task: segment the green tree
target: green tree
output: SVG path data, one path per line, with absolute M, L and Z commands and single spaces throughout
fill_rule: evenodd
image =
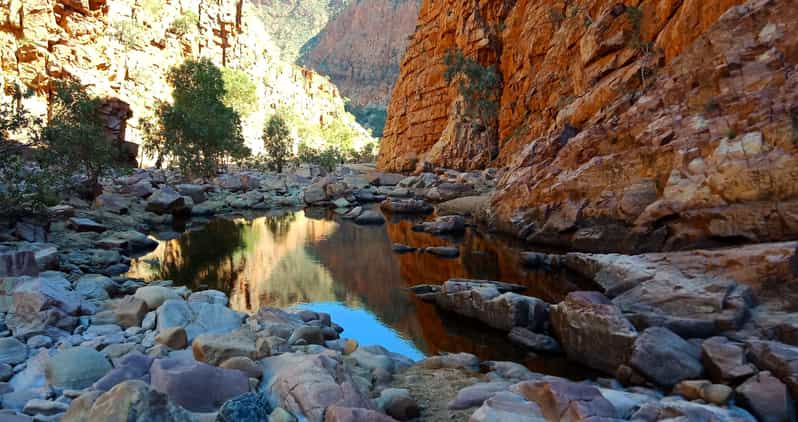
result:
M 285 121 L 279 114 L 274 114 L 268 121 L 263 134 L 264 149 L 268 157 L 268 163 L 271 171 L 282 172 L 284 165 L 290 156 L 291 142 L 290 132 Z
M 497 116 L 499 107 L 498 100 L 499 91 L 501 87 L 501 77 L 495 65 L 485 67 L 473 59 L 464 56 L 463 52 L 457 49 L 451 49 L 444 55 L 444 62 L 446 69 L 444 76 L 446 81 L 450 83 L 456 80 L 459 92 L 465 100 L 465 114 L 469 117 L 481 120 L 484 125 Z
M 223 97 L 224 104 L 233 109 L 242 116 L 247 116 L 256 110 L 258 105 L 257 88 L 255 84 L 246 73 L 240 70 L 223 67 L 221 71 L 224 84 L 225 93 Z
M 99 178 L 115 167 L 121 152 L 119 146 L 114 145 L 106 130 L 106 125 L 101 113 L 103 102 L 98 98 L 89 95 L 79 83 L 71 78 L 57 83 L 54 96 L 51 101 L 51 119 L 44 131 L 44 146 L 43 150 L 44 158 L 49 164 L 67 174 L 82 172 L 88 177 L 88 184 L 83 186 L 91 198 L 101 193 Z
M 193 175 L 210 175 L 214 173 L 224 158 L 240 159 L 249 155 L 241 131 L 239 114 L 235 110 L 224 103 L 225 90 L 222 72 L 213 63 L 206 59 L 187 61 L 181 65 L 170 70 L 168 80 L 173 88 L 173 104 L 164 106 L 158 111 L 160 123 L 163 128 L 163 155 L 171 158 L 183 171 Z

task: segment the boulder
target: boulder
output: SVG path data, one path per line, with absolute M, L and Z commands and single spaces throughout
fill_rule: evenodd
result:
M 17 339 L 13 337 L 7 337 L 5 338 L 0 338 L 0 364 L 16 365 L 26 361 L 28 356 L 28 346 Z
M 389 198 L 382 202 L 380 206 L 382 210 L 397 214 L 428 214 L 433 212 L 433 207 L 424 201 L 415 199 L 407 199 Z
M 288 343 L 292 345 L 297 344 L 312 344 L 323 345 L 325 340 L 321 327 L 311 326 L 303 326 L 295 329 L 288 340 Z
M 304 200 L 306 204 L 312 205 L 326 200 L 327 199 L 325 187 L 322 183 L 317 183 L 309 186 L 304 190 Z
M 661 400 L 649 402 L 642 405 L 639 410 L 632 415 L 631 420 L 638 421 L 660 421 L 671 420 L 694 421 L 713 421 L 736 422 L 751 422 L 751 416 L 732 409 L 722 408 L 716 406 L 687 401 L 673 397 L 667 397 Z
M 558 342 L 552 337 L 542 334 L 535 333 L 526 328 L 520 327 L 513 327 L 507 337 L 513 342 L 533 351 L 547 353 L 557 353 L 561 350 Z
M 378 407 L 390 416 L 400 421 L 410 420 L 420 416 L 420 410 L 418 404 L 410 395 L 409 390 L 396 388 L 386 388 L 380 392 L 380 396 L 376 399 Z
M 188 344 L 187 335 L 185 329 L 181 326 L 166 328 L 157 334 L 154 341 L 172 349 L 177 350 L 186 348 Z
M 195 418 L 184 409 L 174 404 L 168 397 L 152 388 L 144 382 L 139 380 L 128 380 L 117 385 L 97 398 L 84 420 L 94 422 L 114 422 L 118 421 L 135 422 L 165 421 L 176 422 L 194 422 Z
M 770 341 L 748 341 L 748 355 L 753 363 L 760 369 L 769 371 L 787 385 L 790 389 L 794 397 L 798 397 L 798 347 L 789 346 L 781 343 Z
M 520 395 L 508 392 L 498 392 L 486 400 L 479 409 L 473 413 L 468 422 L 546 422 L 547 420 L 543 415 L 542 411 L 537 404 L 526 400 Z
M 381 346 L 374 345 L 359 347 L 348 355 L 350 357 L 355 360 L 360 367 L 365 368 L 371 371 L 380 371 L 384 373 L 391 374 L 401 371 L 410 367 L 414 362 L 400 354 L 392 352 Z
M 35 253 L 32 249 L 23 247 L 18 244 L 0 244 L 0 277 L 35 276 L 40 272 L 36 262 Z
M 659 386 L 671 387 L 683 380 L 700 378 L 703 373 L 703 367 L 700 361 L 700 350 L 666 328 L 662 327 L 652 327 L 645 330 L 635 341 L 629 361 L 631 367 Z
M 414 226 L 412 230 L 421 231 L 434 234 L 459 234 L 465 231 L 465 220 L 462 216 L 456 215 L 452 215 L 448 216 L 441 216 L 432 221 L 424 222 Z
M 458 410 L 481 406 L 486 400 L 501 391 L 507 391 L 510 386 L 510 382 L 488 382 L 486 383 L 478 383 L 464 388 L 459 391 L 454 399 L 448 403 L 448 408 L 452 410 Z
M 211 334 L 211 333 L 199 335 L 192 342 L 192 350 L 194 358 L 200 361 L 216 366 L 229 359 L 235 357 L 245 357 L 256 360 L 262 357 L 257 348 L 255 334 L 248 328 L 242 328 L 231 332 Z
M 81 308 L 81 296 L 71 290 L 71 285 L 62 273 L 52 272 L 45 272 L 34 278 L 28 279 L 15 288 L 13 294 L 13 303 L 6 318 L 6 324 L 15 336 L 24 339 L 35 335 L 44 334 L 56 338 L 64 336 L 74 327 L 77 321 L 73 316 L 79 315 Z
M 231 399 L 225 402 L 219 410 L 216 422 L 270 422 L 269 416 L 272 410 L 264 393 L 247 393 Z
M 733 383 L 749 377 L 755 373 L 756 369 L 752 364 L 748 363 L 745 352 L 744 345 L 732 342 L 724 337 L 713 337 L 704 341 L 701 346 L 702 353 L 701 359 L 708 374 L 713 381 L 724 383 Z
M 576 383 L 563 380 L 552 380 L 550 381 L 528 381 L 514 385 L 511 391 L 516 392 L 528 400 L 537 404 L 545 418 L 549 420 L 583 420 L 589 418 L 617 418 L 617 412 L 615 408 L 601 393 L 597 388 L 586 384 Z
M 262 388 L 268 396 L 270 404 L 275 407 L 281 407 L 292 413 L 305 415 L 308 421 L 319 422 L 325 418 L 325 410 L 334 405 L 361 408 L 372 408 L 372 402 L 357 387 L 349 372 L 345 370 L 339 356 L 326 352 L 318 354 L 284 354 L 263 359 L 261 363 L 264 368 L 264 381 Z
M 206 186 L 193 184 L 180 184 L 176 186 L 177 191 L 182 195 L 191 198 L 194 204 L 199 204 L 205 202 L 207 199 L 207 193 L 206 195 L 207 188 Z
M 68 221 L 69 226 L 74 230 L 78 232 L 90 232 L 101 233 L 107 230 L 106 226 L 95 221 L 91 219 L 87 218 L 72 217 Z
M 794 402 L 786 385 L 768 371 L 763 371 L 753 376 L 737 387 L 735 391 L 740 405 L 750 411 L 759 421 L 768 422 L 794 422 L 798 416 Z
M 444 258 L 455 258 L 459 256 L 459 250 L 457 247 L 439 246 L 434 246 L 430 247 L 425 247 L 424 251 L 432 255 Z
M 372 422 L 395 422 L 395 419 L 374 410 L 365 408 L 360 408 L 344 407 L 335 405 L 329 407 L 325 413 L 324 418 L 324 422 L 361 422 L 365 421 Z
M 132 295 L 128 295 L 115 302 L 113 307 L 118 324 L 125 328 L 140 326 L 148 310 L 147 302 Z
M 32 222 L 19 221 L 15 224 L 14 233 L 18 239 L 30 242 L 43 242 L 47 241 L 49 225 L 45 226 Z
M 242 371 L 219 368 L 200 362 L 181 359 L 168 358 L 155 360 L 150 368 L 151 385 L 154 389 L 165 394 L 178 405 L 195 412 L 209 412 L 216 411 L 226 400 L 249 392 L 249 378 Z
M 365 210 L 356 217 L 355 216 L 354 220 L 356 224 L 365 225 L 379 225 L 384 224 L 385 220 L 381 213 L 377 211 L 373 210 Z
M 128 210 L 130 205 L 128 200 L 121 195 L 109 193 L 104 193 L 95 198 L 94 205 L 97 208 L 117 214 L 123 215 L 128 213 Z
M 202 291 L 194 292 L 186 299 L 190 302 L 202 302 L 221 305 L 225 306 L 228 304 L 229 300 L 225 293 L 217 290 L 204 290 Z
M 623 316 L 619 308 L 599 292 L 572 292 L 567 295 L 564 301 L 551 307 L 550 319 L 555 336 L 568 357 L 592 368 L 613 374 L 619 366 L 626 363 L 638 334 L 630 322 Z
M 111 365 L 103 354 L 87 347 L 74 347 L 59 352 L 48 361 L 45 367 L 45 373 L 48 383 L 53 386 L 64 389 L 85 389 L 112 370 Z
M 184 213 L 187 211 L 185 199 L 176 191 L 168 186 L 165 186 L 154 192 L 149 198 L 145 207 L 146 211 L 155 213 L 156 214 L 179 214 Z
M 438 215 L 453 215 L 476 216 L 490 205 L 490 196 L 468 196 L 457 198 L 437 204 L 436 207 L 436 211 Z
M 109 278 L 101 275 L 93 274 L 85 275 L 78 279 L 74 286 L 74 290 L 86 301 L 99 305 L 106 301 L 110 298 L 109 292 L 115 285 L 113 281 Z
M 116 385 L 129 380 L 141 380 L 148 381 L 150 367 L 154 359 L 138 352 L 132 352 L 114 361 L 115 368 L 110 371 L 93 384 L 93 388 L 100 391 L 108 391 Z
M 222 362 L 219 366 L 220 368 L 238 370 L 244 372 L 249 378 L 260 379 L 263 375 L 263 371 L 260 365 L 248 357 L 242 356 L 234 356 Z
M 136 290 L 135 295 L 134 293 L 135 298 L 142 300 L 147 304 L 148 309 L 152 310 L 156 309 L 167 300 L 171 300 L 180 299 L 180 296 L 176 290 L 166 287 L 160 286 L 145 286 Z
M 199 335 L 207 333 L 225 333 L 239 328 L 244 316 L 222 305 L 199 302 L 187 302 L 183 300 L 166 300 L 157 310 L 157 324 L 158 332 L 173 327 L 183 327 L 187 333 L 188 341 L 192 342 Z

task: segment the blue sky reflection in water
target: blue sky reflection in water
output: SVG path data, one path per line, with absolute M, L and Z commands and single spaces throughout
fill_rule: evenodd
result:
M 378 344 L 416 359 L 441 352 L 469 352 L 486 359 L 528 361 L 528 354 L 507 342 L 506 335 L 455 315 L 445 313 L 413 296 L 406 288 L 417 284 L 440 283 L 450 278 L 478 278 L 520 283 L 529 286 L 529 294 L 554 303 L 575 287 L 566 279 L 552 279 L 552 275 L 525 271 L 519 263 L 520 248 L 510 242 L 470 230 L 458 238 L 443 238 L 413 231 L 413 220 L 390 220 L 383 226 L 358 226 L 323 209 L 267 216 L 218 218 L 207 222 L 193 221 L 193 227 L 177 239 L 161 241 L 157 249 L 148 255 L 133 260 L 129 276 L 152 280 L 173 280 L 176 285 L 188 285 L 192 290 L 217 289 L 229 294 L 232 308 L 253 313 L 262 306 L 291 307 L 300 305 L 330 313 L 334 321 L 345 327 L 344 336 L 355 338 L 361 345 Z M 396 254 L 390 249 L 394 242 L 416 247 L 458 245 L 462 255 L 455 259 L 444 259 L 423 253 Z

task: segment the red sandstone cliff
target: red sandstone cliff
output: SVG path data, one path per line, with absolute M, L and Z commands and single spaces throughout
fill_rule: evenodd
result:
M 798 140 L 798 39 L 790 31 L 798 22 L 798 10 L 791 0 L 628 1 L 624 3 L 596 0 L 574 2 L 521 0 L 467 2 L 451 0 L 423 2 L 417 31 L 408 49 L 390 107 L 379 164 L 384 169 L 411 170 L 424 161 L 436 166 L 475 168 L 491 165 L 505 168 L 487 220 L 495 227 L 536 242 L 553 243 L 587 249 L 626 250 L 677 248 L 709 244 L 784 239 L 798 234 L 798 152 L 794 143 Z M 486 65 L 498 65 L 503 83 L 499 111 L 494 121 L 485 122 L 489 130 L 476 134 L 460 114 L 456 89 L 444 82 L 442 56 L 449 47 L 456 47 Z
M 341 13 L 328 23 L 325 29 L 308 45 L 312 45 L 300 59 L 300 63 L 330 77 L 345 96 L 350 98 L 355 106 L 375 105 L 386 106 L 392 89 L 399 72 L 399 63 L 407 45 L 408 37 L 414 31 L 419 5 L 419 0 L 376 0 L 364 1 L 360 0 L 349 3 Z

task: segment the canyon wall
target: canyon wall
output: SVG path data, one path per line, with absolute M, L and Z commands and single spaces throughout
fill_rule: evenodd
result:
M 208 58 L 218 66 L 243 71 L 256 84 L 258 103 L 255 112 L 242 117 L 242 124 L 247 144 L 256 152 L 262 149 L 261 137 L 264 120 L 278 110 L 293 113 L 310 122 L 325 124 L 334 120 L 341 120 L 361 133 L 362 142 L 371 139 L 345 110 L 343 99 L 334 85 L 317 73 L 283 61 L 280 50 L 271 40 L 254 5 L 247 0 L 157 0 L 10 0 L 0 3 L 0 88 L 7 95 L 14 86 L 31 89 L 36 95 L 24 100 L 25 106 L 35 114 L 46 115 L 53 82 L 68 76 L 76 77 L 94 95 L 109 99 L 109 125 L 129 142 L 141 143 L 140 121 L 152 118 L 157 101 L 171 101 L 171 92 L 165 76 L 170 69 L 188 59 Z
M 378 165 L 387 170 L 411 170 L 438 166 L 463 168 L 502 167 L 503 173 L 485 220 L 493 227 L 534 242 L 588 250 L 641 251 L 784 239 L 798 235 L 798 75 L 798 40 L 789 30 L 798 23 L 798 11 L 791 0 L 685 0 L 613 2 L 605 1 L 481 1 L 471 3 L 449 0 L 423 2 L 417 30 L 405 57 L 392 101 Z M 449 48 L 456 48 L 486 66 L 495 65 L 503 79 L 498 112 L 475 133 L 474 124 L 463 117 L 457 88 L 446 83 L 442 58 Z

